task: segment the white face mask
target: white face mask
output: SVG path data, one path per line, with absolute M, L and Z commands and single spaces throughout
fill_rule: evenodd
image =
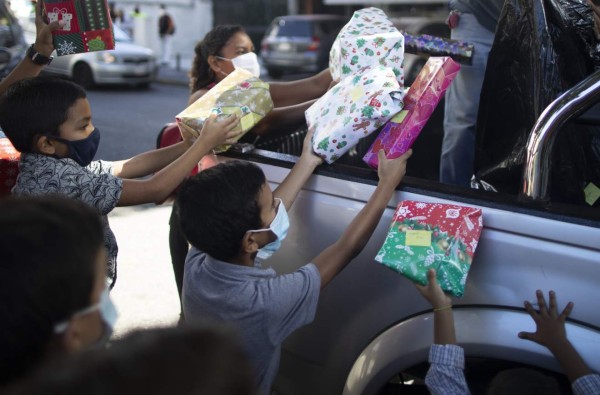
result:
M 235 69 L 244 69 L 253 74 L 256 78 L 260 77 L 260 65 L 258 61 L 257 55 L 253 52 L 249 52 L 231 59 L 218 56 L 216 57 L 224 60 L 231 61 Z
M 118 313 L 110 297 L 108 288 L 105 288 L 100 296 L 100 300 L 97 304 L 90 306 L 75 313 L 71 317 L 79 316 L 89 314 L 95 311 L 99 311 L 102 319 L 104 328 L 101 338 L 97 340 L 95 344 L 89 348 L 101 347 L 106 344 L 113 332 L 118 317 Z M 67 319 L 67 321 L 54 325 L 54 332 L 58 334 L 64 332 L 68 328 L 69 322 Z
M 285 206 L 280 198 L 276 198 L 279 202 L 276 215 L 268 228 L 252 230 L 248 232 L 261 232 L 270 231 L 277 236 L 276 240 L 267 244 L 259 249 L 256 257 L 261 260 L 265 260 L 271 257 L 280 247 L 287 234 L 289 227 L 289 218 Z

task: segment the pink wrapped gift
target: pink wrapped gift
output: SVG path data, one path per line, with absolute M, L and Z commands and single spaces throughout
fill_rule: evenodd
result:
M 391 119 L 384 127 L 368 151 L 363 157 L 363 161 L 373 168 L 378 168 L 378 159 L 377 154 L 380 149 L 384 149 L 387 158 L 391 159 L 399 157 L 411 147 L 443 96 L 446 90 L 460 69 L 460 65 L 448 57 L 430 57 L 404 97 L 404 109 Z

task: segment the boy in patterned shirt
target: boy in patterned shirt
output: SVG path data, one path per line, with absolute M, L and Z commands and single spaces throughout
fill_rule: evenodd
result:
M 162 201 L 180 184 L 201 158 L 215 147 L 225 143 L 232 143 L 239 132 L 232 132 L 238 120 L 233 116 L 218 122 L 213 117 L 206 121 L 198 138 L 194 142 L 189 135 L 181 143 L 162 149 L 146 152 L 125 160 L 112 162 L 92 160 L 98 148 L 101 133 L 93 126 L 91 109 L 84 90 L 74 83 L 57 78 L 38 77 L 14 83 L 0 100 L 0 126 L 17 150 L 22 153 L 19 165 L 19 175 L 12 192 L 17 195 L 62 194 L 89 204 L 100 213 L 104 225 L 105 243 L 108 252 L 107 275 L 112 288 L 116 280 L 117 243 L 108 223 L 107 215 L 115 206 L 128 206 Z M 139 180 L 135 179 L 155 173 L 152 177 Z

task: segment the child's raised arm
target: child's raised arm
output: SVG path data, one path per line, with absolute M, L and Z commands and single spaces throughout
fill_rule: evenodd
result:
M 424 286 L 415 283 L 417 288 L 422 295 L 432 306 L 434 314 L 434 343 L 442 345 L 447 344 L 456 344 L 456 340 L 455 331 L 452 308 L 452 300 L 448 295 L 444 293 L 437 281 L 435 269 L 431 269 L 427 272 L 428 284 Z
M 325 286 L 353 259 L 363 250 L 379 222 L 384 211 L 396 188 L 403 178 L 406 172 L 406 162 L 412 154 L 412 149 L 396 159 L 387 159 L 383 150 L 379 150 L 379 182 L 374 192 L 367 203 L 357 215 L 337 241 L 312 260 L 319 270 L 321 275 L 321 289 Z
M 311 140 L 315 129 L 311 129 L 307 134 L 304 140 L 302 154 L 290 172 L 283 181 L 273 192 L 274 196 L 281 199 L 287 210 L 289 210 L 303 186 L 313 172 L 316 167 L 322 163 L 322 159 L 313 153 Z
M 52 32 L 60 28 L 65 23 L 62 21 L 56 21 L 48 24 L 45 19 L 47 19 L 44 15 L 44 7 L 41 0 L 36 2 L 35 9 L 36 40 L 33 46 L 34 50 L 44 57 L 49 57 L 54 49 L 52 38 Z M 35 63 L 26 56 L 15 68 L 9 75 L 0 82 L 0 94 L 4 93 L 12 84 L 22 79 L 27 78 L 34 77 L 38 75 L 45 65 Z
M 207 119 L 199 136 L 186 151 L 186 147 L 192 142 L 185 141 L 167 148 L 151 151 L 138 155 L 127 161 L 115 162 L 114 167 L 114 174 L 123 178 L 123 189 L 117 206 L 125 206 L 163 201 L 185 178 L 192 168 L 199 162 L 202 157 L 208 153 L 215 147 L 224 144 L 233 144 L 240 132 L 233 130 L 239 121 L 236 117 L 232 116 L 217 122 L 215 116 Z M 125 177 L 137 177 L 149 174 L 162 168 L 149 179 L 141 180 L 132 180 Z

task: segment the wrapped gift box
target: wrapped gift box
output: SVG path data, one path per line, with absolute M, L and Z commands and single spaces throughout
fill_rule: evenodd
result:
M 377 154 L 380 149 L 384 149 L 387 158 L 391 159 L 399 157 L 410 148 L 430 117 L 452 81 L 460 69 L 460 65 L 448 57 L 430 57 L 412 85 L 407 91 L 404 98 L 404 109 L 392 118 L 384 127 L 363 158 L 364 162 L 374 168 L 378 168 L 378 158 Z
M 20 152 L 16 150 L 8 138 L 6 138 L 0 131 L 0 196 L 2 196 L 10 194 L 12 187 L 15 185 L 18 173 L 18 165 L 20 157 Z
M 405 52 L 413 54 L 427 54 L 433 56 L 448 56 L 457 62 L 468 65 L 472 64 L 472 59 L 474 51 L 474 45 L 473 43 L 426 35 L 416 35 L 406 32 L 402 32 L 404 39 Z
M 330 164 L 357 144 L 361 138 L 367 136 L 383 125 L 394 115 L 402 109 L 402 90 L 392 70 L 386 67 L 379 66 L 374 68 L 368 68 L 356 75 L 345 78 L 313 104 L 305 113 L 308 127 L 315 129 L 312 141 L 314 152 Z
M 176 116 L 176 121 L 182 132 L 187 131 L 194 136 L 198 136 L 207 118 L 212 114 L 216 114 L 220 117 L 235 113 L 240 120 L 236 130 L 247 132 L 269 113 L 273 108 L 273 103 L 270 94 L 268 84 L 255 77 L 249 72 L 243 69 L 236 69 L 211 89 L 204 95 Z M 218 153 L 226 151 L 230 146 L 224 145 L 214 150 Z M 239 139 L 244 135 L 240 134 Z
M 375 260 L 414 281 L 423 285 L 427 284 L 427 271 L 432 268 L 436 269 L 438 282 L 443 290 L 457 296 L 463 296 L 468 272 L 477 246 L 482 227 L 482 213 L 480 209 L 470 207 L 444 204 L 435 204 L 411 201 L 404 201 L 399 203 L 386 239 Z
M 64 27 L 53 32 L 53 42 L 58 56 L 87 52 L 114 49 L 115 43 L 112 23 L 109 12 L 107 0 L 45 0 L 44 5 L 50 22 L 65 20 Z
M 342 28 L 332 46 L 330 53 L 329 68 L 333 79 L 338 81 L 347 76 L 355 74 L 364 67 L 379 65 L 389 67 L 393 70 L 399 83 L 403 86 L 404 78 L 402 65 L 404 57 L 404 37 L 387 17 L 385 13 L 379 9 L 371 7 L 356 11 L 348 23 Z

